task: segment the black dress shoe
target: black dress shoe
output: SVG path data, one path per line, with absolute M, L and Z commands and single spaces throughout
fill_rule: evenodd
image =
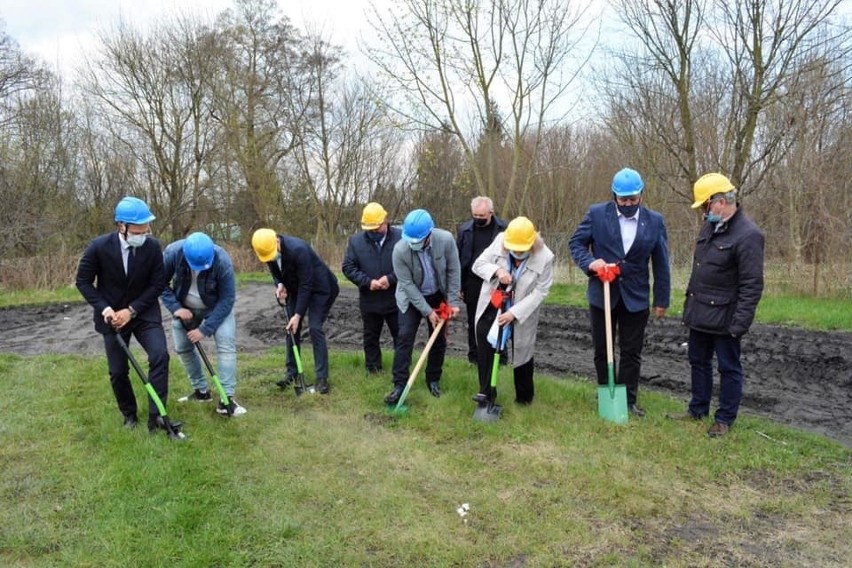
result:
M 473 401 L 479 404 L 484 404 L 488 402 L 488 397 L 486 394 L 482 393 L 478 393 L 472 397 L 472 401 Z
M 390 404 L 389 405 L 398 403 L 399 400 L 404 390 L 404 385 L 400 384 L 394 384 L 393 390 L 386 396 L 384 400 L 386 404 Z
M 131 429 L 136 428 L 138 424 L 138 420 L 136 415 L 131 415 L 127 414 L 129 415 L 124 415 L 124 419 L 123 424 L 124 428 Z
M 293 384 L 295 380 L 295 376 L 291 375 L 284 375 L 286 376 L 275 382 L 276 385 L 283 389 L 288 387 Z
M 441 390 L 437 381 L 433 381 L 428 383 L 428 388 L 431 395 L 437 398 L 441 396 Z
M 321 394 L 328 394 L 330 390 L 330 387 L 328 383 L 327 379 L 317 378 L 315 386 L 317 392 Z
M 645 415 L 645 411 L 634 403 L 635 404 L 632 404 L 628 405 L 628 409 L 629 413 L 634 415 L 638 417 L 644 417 Z

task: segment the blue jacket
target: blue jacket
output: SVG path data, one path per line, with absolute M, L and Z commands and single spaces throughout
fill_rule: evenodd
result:
M 569 242 L 571 255 L 576 265 L 590 277 L 587 289 L 587 298 L 590 305 L 600 309 L 604 309 L 603 284 L 587 267 L 599 257 L 608 263 L 620 263 L 620 276 L 610 285 L 611 297 L 611 306 L 615 307 L 620 298 L 628 312 L 636 312 L 648 309 L 650 301 L 649 260 L 653 268 L 654 286 L 653 307 L 669 307 L 671 288 L 666 226 L 662 214 L 640 206 L 636 237 L 628 253 L 624 253 L 620 227 L 615 201 L 591 205 Z
M 117 230 L 95 238 L 87 247 L 79 263 L 76 278 L 76 286 L 86 300 L 93 308 L 93 318 L 96 331 L 102 334 L 110 333 L 113 328 L 103 321 L 102 313 L 108 306 L 116 311 L 132 306 L 137 313 L 136 319 L 154 323 L 162 323 L 158 298 L 165 284 L 162 253 L 159 242 L 150 237 L 135 251 L 134 266 L 131 275 L 125 275 L 120 238 Z
M 741 336 L 747 333 L 752 323 L 764 287 L 764 235 L 739 207 L 734 215 L 716 232 L 713 224 L 705 223 L 700 232 L 695 247 L 692 271 L 687 289 L 682 322 L 692 329 L 708 333 Z
M 207 337 L 212 336 L 232 310 L 235 302 L 235 276 L 232 262 L 226 251 L 215 244 L 213 265 L 208 269 L 200 272 L 197 279 L 198 291 L 202 301 L 210 309 L 198 329 Z M 173 314 L 182 307 L 191 285 L 191 270 L 183 255 L 183 238 L 168 245 L 163 253 L 166 285 L 161 296 L 162 302 L 168 311 Z
M 392 256 L 395 244 L 401 239 L 401 229 L 390 226 L 380 248 L 370 240 L 365 231 L 361 231 L 350 238 L 342 265 L 342 271 L 347 278 L 358 287 L 360 307 L 363 312 L 384 313 L 392 312 L 397 309 L 395 297 L 397 278 L 394 272 Z M 387 290 L 370 291 L 370 282 L 383 276 L 387 276 L 390 286 Z
M 331 295 L 333 291 L 337 290 L 337 281 L 336 277 L 308 243 L 301 239 L 292 236 L 278 235 L 281 254 L 281 269 L 276 260 L 266 262 L 276 286 L 281 282 L 288 291 L 288 305 L 294 305 L 293 311 L 304 318 L 313 294 L 320 294 Z

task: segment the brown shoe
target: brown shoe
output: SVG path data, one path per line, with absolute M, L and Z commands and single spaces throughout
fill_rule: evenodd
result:
M 697 416 L 687 411 L 682 414 L 666 414 L 666 418 L 670 420 L 679 421 L 700 421 L 704 417 Z
M 727 434 L 730 429 L 729 425 L 719 422 L 715 422 L 708 431 L 708 436 L 712 438 L 721 437 Z

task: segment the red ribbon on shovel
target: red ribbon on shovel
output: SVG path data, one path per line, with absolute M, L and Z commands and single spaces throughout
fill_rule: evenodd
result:
M 496 309 L 500 309 L 504 302 L 510 295 L 509 291 L 498 288 L 492 291 L 490 300 L 490 304 Z
M 435 310 L 436 314 L 443 320 L 449 320 L 452 315 L 452 311 L 449 305 L 445 302 L 441 302 Z M 444 331 L 445 336 L 448 337 L 449 326 L 445 326 Z
M 596 270 L 596 277 L 603 282 L 613 282 L 620 273 L 620 268 L 618 264 L 606 264 L 603 268 Z

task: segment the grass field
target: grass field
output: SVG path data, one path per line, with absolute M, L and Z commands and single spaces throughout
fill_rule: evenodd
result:
M 333 353 L 332 395 L 297 397 L 272 385 L 282 370 L 283 350 L 277 347 L 264 354 L 240 355 L 238 398 L 249 414 L 229 420 L 216 415 L 211 404 L 170 405 L 172 415 L 186 422 L 187 442 L 170 442 L 165 436 L 124 430 L 110 390 L 103 357 L 0 355 L 5 396 L 1 398 L 0 504 L 5 514 L 0 529 L 0 566 L 122 567 L 127 566 L 319 566 L 846 566 L 852 553 L 852 452 L 825 439 L 743 415 L 727 438 L 712 441 L 704 434 L 709 423 L 681 425 L 664 419 L 664 413 L 683 411 L 683 403 L 648 391 L 642 396 L 650 416 L 619 427 L 597 418 L 594 387 L 587 381 L 538 377 L 536 401 L 529 409 L 513 406 L 510 371 L 502 370 L 499 400 L 507 406 L 502 420 L 491 425 L 472 421 L 475 370 L 462 361 L 448 360 L 443 383 L 446 394 L 438 400 L 428 396 L 421 379 L 409 396 L 410 412 L 400 417 L 388 413 L 380 401 L 390 385 L 389 376 L 366 378 L 361 353 Z M 178 361 L 171 361 L 173 399 L 188 386 Z M 456 508 L 468 502 L 470 513 L 462 518 Z

